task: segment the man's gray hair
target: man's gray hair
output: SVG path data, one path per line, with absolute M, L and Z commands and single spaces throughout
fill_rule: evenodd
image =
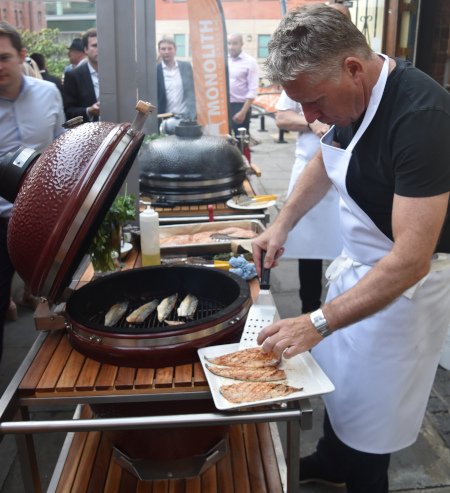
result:
M 267 75 L 271 82 L 282 84 L 295 79 L 302 73 L 308 74 L 311 83 L 316 83 L 327 78 L 338 78 L 341 72 L 342 62 L 347 56 L 355 56 L 365 59 L 370 59 L 374 54 L 363 35 L 350 20 L 339 11 L 324 5 L 316 5 L 299 8 L 288 13 L 283 19 L 275 31 L 269 44 L 269 53 L 265 63 Z

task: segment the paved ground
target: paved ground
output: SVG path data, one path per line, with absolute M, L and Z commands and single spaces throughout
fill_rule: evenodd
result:
M 450 372 L 440 367 L 437 373 L 423 426 L 418 441 L 411 447 L 393 455 L 390 473 L 391 491 L 408 493 L 417 492 L 450 493 Z M 262 169 L 261 183 L 267 192 L 278 194 L 282 203 L 289 178 L 294 152 L 294 137 L 291 133 L 285 137 L 288 143 L 277 143 L 278 133 L 272 119 L 266 119 L 267 132 L 259 132 L 260 125 L 258 120 L 252 121 L 252 136 L 261 143 L 252 147 L 253 162 Z M 21 307 L 19 320 L 7 324 L 5 338 L 5 353 L 0 365 L 0 394 L 2 394 L 31 345 L 36 336 L 31 310 Z M 300 313 L 298 294 L 298 283 L 295 261 L 286 261 L 272 273 L 272 290 L 281 316 L 286 317 Z M 16 445 L 13 436 L 7 436 L 0 443 L 0 493 L 30 493 L 23 488 L 21 473 L 17 458 Z M 43 485 L 47 487 L 63 438 L 61 433 L 38 435 L 36 444 Z M 313 451 L 320 431 L 323 408 L 320 398 L 312 399 L 314 414 L 313 430 L 301 432 L 301 452 L 304 456 Z M 303 493 L 326 493 L 334 490 L 316 485 L 301 488 Z M 50 412 L 43 410 L 38 413 L 38 419 L 44 419 Z M 275 215 L 278 209 L 273 208 L 270 214 Z

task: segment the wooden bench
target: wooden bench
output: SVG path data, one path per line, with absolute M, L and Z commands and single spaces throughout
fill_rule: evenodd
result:
M 125 469 L 115 460 L 112 447 L 106 434 L 100 431 L 72 433 L 68 434 L 48 490 L 49 493 L 181 493 L 280 493 L 284 491 L 282 476 L 279 469 L 281 449 L 277 435 L 268 423 L 231 425 L 229 440 L 229 452 L 219 461 L 197 477 L 185 479 L 174 479 L 147 481 L 140 480 Z M 89 418 L 92 414 L 88 406 L 83 406 L 80 418 Z

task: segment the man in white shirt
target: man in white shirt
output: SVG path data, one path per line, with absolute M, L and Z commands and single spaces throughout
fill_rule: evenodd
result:
M 243 43 L 242 34 L 236 33 L 228 35 L 228 56 L 229 90 L 230 99 L 229 104 L 230 130 L 236 135 L 238 135 L 238 128 L 243 127 L 249 132 L 249 128 L 251 115 L 251 106 L 257 94 L 258 84 L 258 66 L 256 60 L 246 53 L 242 51 Z
M 196 105 L 193 73 L 191 64 L 188 62 L 176 60 L 176 45 L 174 39 L 165 37 L 159 41 L 158 46 L 159 56 L 161 60 L 157 67 L 158 114 L 171 113 L 190 119 L 196 119 Z
M 39 151 L 48 145 L 59 135 L 63 132 L 64 115 L 61 95 L 56 85 L 51 82 L 32 77 L 24 76 L 22 67 L 26 54 L 19 33 L 6 22 L 0 22 L 0 132 L 2 136 L 0 143 L 0 158 L 6 154 L 22 146 L 30 147 Z M 0 197 L 0 357 L 2 349 L 3 330 L 5 317 L 10 301 L 10 291 L 14 268 L 10 260 L 7 248 L 7 235 L 8 223 L 12 208 L 12 204 Z

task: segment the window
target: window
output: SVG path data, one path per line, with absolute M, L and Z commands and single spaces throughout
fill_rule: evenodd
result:
M 186 35 L 184 34 L 175 34 L 174 37 L 177 49 L 176 53 L 178 57 L 187 57 L 188 55 L 188 49 L 186 45 Z
M 264 35 L 258 35 L 258 49 L 257 54 L 258 58 L 266 58 L 268 55 L 268 44 L 270 40 L 271 36 L 267 34 L 262 34 Z

